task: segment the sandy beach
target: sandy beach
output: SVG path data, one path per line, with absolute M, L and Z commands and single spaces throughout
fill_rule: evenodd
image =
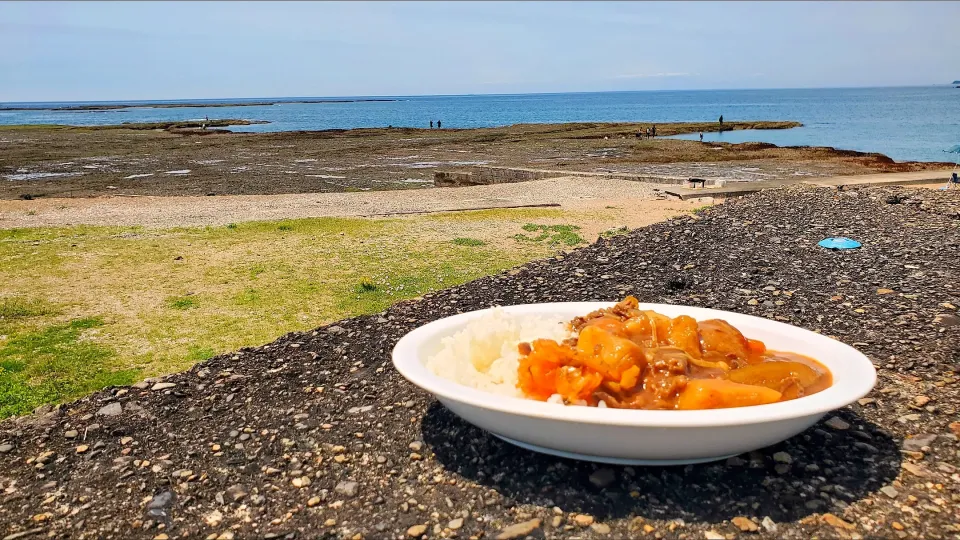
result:
M 0 201 L 0 228 L 85 225 L 116 225 L 161 228 L 184 226 L 224 225 L 237 222 L 315 217 L 373 217 L 479 209 L 553 206 L 572 211 L 599 210 L 612 206 L 620 207 L 629 217 L 629 226 L 639 226 L 654 222 L 678 211 L 704 205 L 704 201 L 698 202 L 667 200 L 658 195 L 657 185 L 613 179 L 569 177 L 520 183 L 420 190 L 338 193 L 221 196 L 215 197 L 160 197 L 154 196 L 19 200 Z

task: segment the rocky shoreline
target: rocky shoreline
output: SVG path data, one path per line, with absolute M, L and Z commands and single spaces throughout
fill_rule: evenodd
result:
M 960 534 L 960 424 L 956 423 L 960 374 L 960 285 L 960 193 L 882 188 L 841 191 L 797 187 L 763 192 L 593 244 L 588 247 L 397 305 L 378 315 L 348 319 L 310 332 L 289 334 L 267 345 L 217 357 L 179 374 L 125 388 L 110 388 L 73 403 L 0 423 L 0 533 L 11 539 L 32 535 L 65 538 L 525 538 L 955 538 Z M 833 336 L 859 348 L 876 363 L 880 375 L 874 393 L 787 442 L 717 463 L 668 468 L 602 466 L 549 457 L 518 449 L 464 423 L 392 370 L 389 353 L 398 338 L 415 327 L 444 316 L 498 304 L 619 298 L 632 293 L 643 301 L 678 303 L 738 311 L 784 321 Z M 822 251 L 815 242 L 829 235 L 848 235 L 864 243 L 863 249 L 847 252 Z
M 571 123 L 509 126 L 502 128 L 462 129 L 432 129 L 394 128 L 263 133 L 228 133 L 218 129 L 172 128 L 161 132 L 162 125 L 147 124 L 137 131 L 130 125 L 103 129 L 80 127 L 0 126 L 0 199 L 24 199 L 131 195 L 146 196 L 249 195 L 422 189 L 433 185 L 434 171 L 486 166 L 594 173 L 611 173 L 664 179 L 669 184 L 688 177 L 754 181 L 806 178 L 885 172 L 901 172 L 943 168 L 941 163 L 895 162 L 883 155 L 821 148 L 783 148 L 761 143 L 703 143 L 666 138 L 638 139 L 634 135 L 650 124 Z M 717 127 L 717 123 L 658 123 L 658 134 L 666 135 Z M 790 122 L 728 122 L 724 129 L 749 129 L 790 127 Z

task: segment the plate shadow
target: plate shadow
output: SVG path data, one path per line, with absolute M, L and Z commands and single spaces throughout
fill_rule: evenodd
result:
M 850 430 L 837 431 L 820 423 L 787 441 L 725 461 L 704 464 L 668 467 L 633 467 L 598 464 L 550 456 L 518 448 L 468 423 L 435 401 L 428 409 L 421 424 L 423 439 L 445 469 L 496 491 L 505 499 L 503 505 L 530 504 L 548 508 L 558 506 L 565 512 L 587 513 L 600 518 L 640 517 L 718 523 L 739 516 L 770 518 L 778 522 L 797 520 L 814 513 L 841 512 L 844 507 L 887 484 L 897 476 L 901 460 L 898 445 L 887 432 L 847 408 L 833 414 L 851 424 Z M 774 459 L 776 452 L 787 452 L 790 463 L 781 455 Z

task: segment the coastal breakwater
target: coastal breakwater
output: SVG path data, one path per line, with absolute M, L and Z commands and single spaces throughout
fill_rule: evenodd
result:
M 513 167 L 492 166 L 473 166 L 468 169 L 448 170 L 437 170 L 434 174 L 434 186 L 439 187 L 458 187 L 522 182 L 564 177 L 592 177 L 618 179 L 659 184 L 673 184 L 680 185 L 688 183 L 689 177 L 653 175 L 647 175 L 613 172 L 595 172 L 560 170 L 553 170 Z M 716 180 L 708 180 L 706 184 L 711 185 L 715 184 Z

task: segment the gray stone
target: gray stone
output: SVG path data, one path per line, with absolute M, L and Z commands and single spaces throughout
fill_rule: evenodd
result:
M 169 515 L 169 510 L 176 500 L 176 495 L 171 491 L 164 491 L 155 495 L 148 503 L 146 509 L 147 516 L 153 519 L 166 519 Z
M 1 445 L 0 446 L 0 454 L 3 454 L 8 453 L 13 450 L 14 446 L 12 444 L 6 443 Z
M 156 391 L 164 390 L 172 388 L 176 386 L 176 383 L 163 382 L 154 384 L 151 388 L 151 390 Z
M 589 479 L 592 484 L 598 487 L 603 488 L 610 486 L 616 479 L 615 472 L 609 468 L 602 468 L 595 471 L 590 475 Z
M 890 498 L 893 499 L 897 498 L 898 494 L 899 494 L 897 490 L 892 486 L 884 486 L 879 490 Z
M 348 414 L 358 414 L 368 412 L 373 409 L 373 406 L 364 406 L 360 407 L 354 407 L 347 410 Z
M 952 313 L 943 313 L 936 316 L 933 323 L 946 327 L 960 326 L 960 316 Z
M 79 436 L 79 434 L 77 430 L 76 430 L 70 429 L 72 430 L 69 430 L 64 433 L 64 437 L 68 439 L 73 439 Z
M 903 449 L 909 451 L 920 451 L 924 447 L 928 447 L 932 445 L 937 438 L 937 434 L 919 434 L 903 441 L 902 446 Z
M 116 416 L 120 415 L 123 411 L 122 405 L 118 402 L 113 402 L 99 409 L 96 414 L 102 416 Z
M 240 484 L 234 484 L 226 489 L 226 494 L 232 501 L 236 502 L 242 499 L 247 496 L 248 492 L 244 486 Z
M 850 428 L 850 424 L 843 420 L 838 417 L 834 416 L 827 420 L 824 424 L 833 429 L 838 430 L 846 430 Z
M 357 494 L 359 486 L 358 482 L 352 481 L 341 481 L 335 486 L 334 491 L 338 493 L 347 497 L 353 497 Z

